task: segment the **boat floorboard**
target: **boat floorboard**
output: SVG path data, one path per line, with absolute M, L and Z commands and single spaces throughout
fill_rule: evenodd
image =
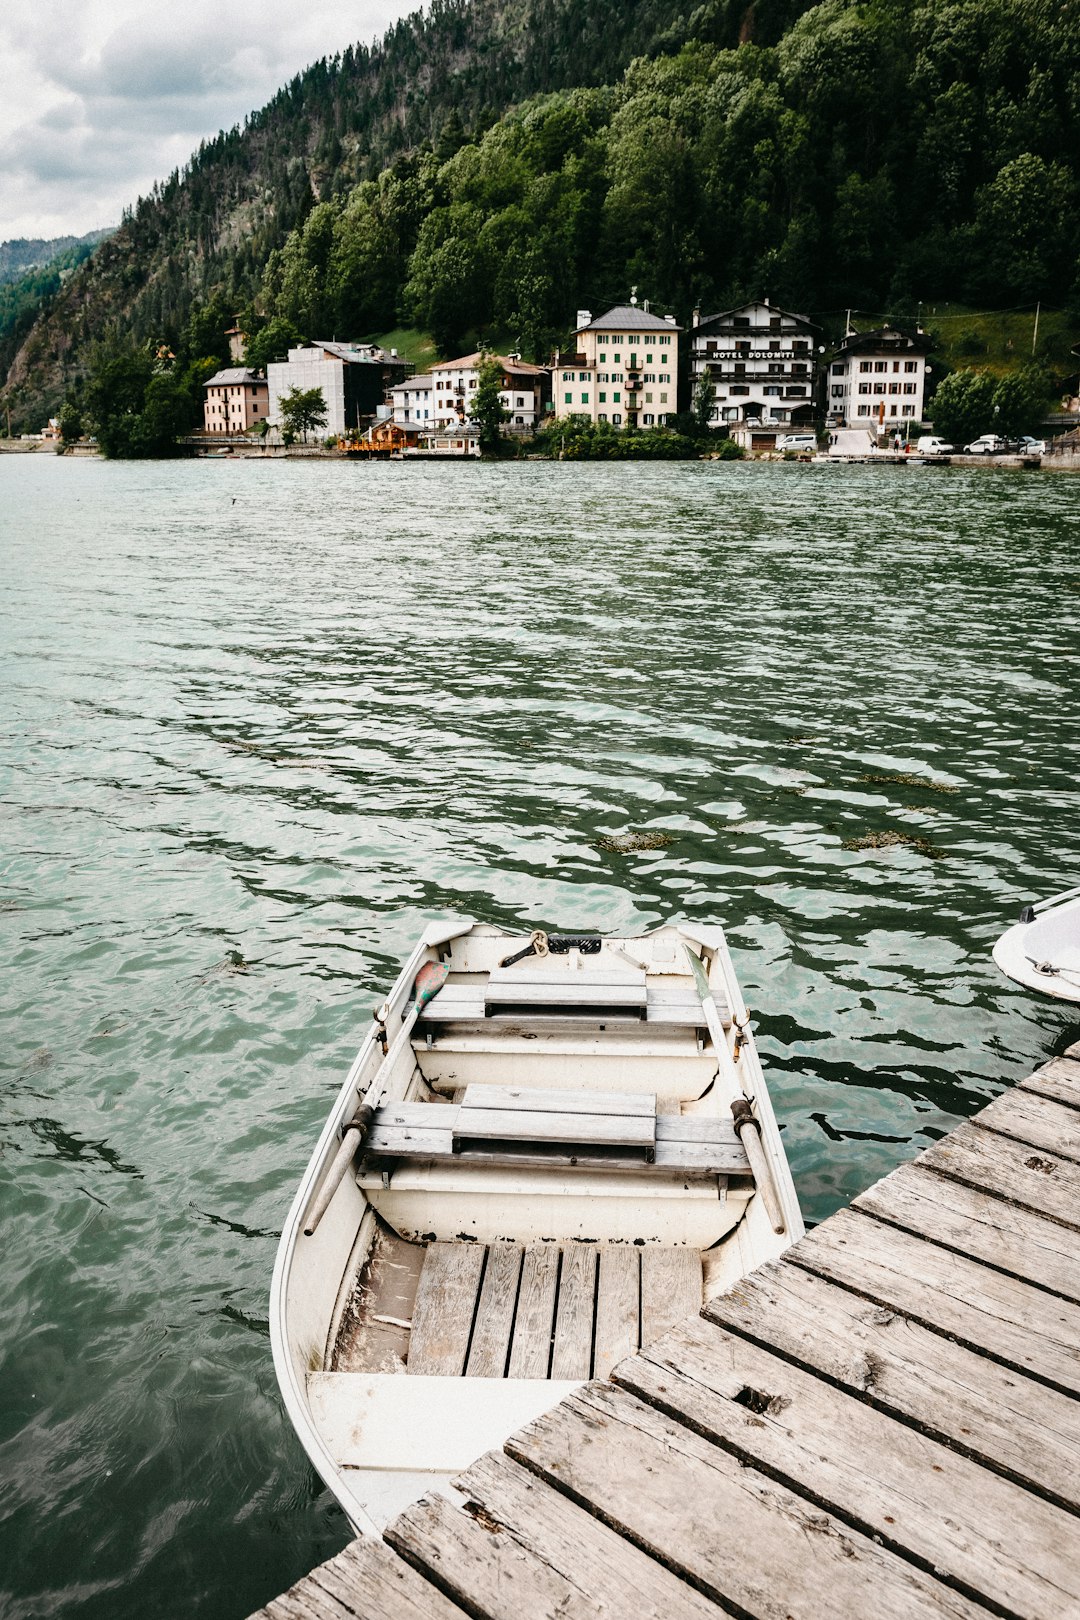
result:
M 1075 1197 L 1075 1123 L 1080 1114 L 1079 1044 L 915 1161 L 904 1166 L 696 1316 L 688 1309 L 661 1339 L 619 1360 L 632 1334 L 620 1309 L 626 1286 L 610 1278 L 610 1309 L 599 1258 L 596 1305 L 613 1379 L 584 1386 L 469 1468 L 457 1482 L 464 1506 L 437 1495 L 421 1498 L 389 1525 L 383 1542 L 357 1542 L 259 1613 L 266 1620 L 324 1620 L 350 1613 L 371 1620 L 456 1620 L 460 1614 L 497 1620 L 705 1619 L 711 1614 L 827 1620 L 1007 1617 L 1060 1620 L 1080 1614 L 1080 1311 L 1080 1218 Z M 550 1260 L 526 1281 L 524 1258 L 517 1308 L 554 1310 Z

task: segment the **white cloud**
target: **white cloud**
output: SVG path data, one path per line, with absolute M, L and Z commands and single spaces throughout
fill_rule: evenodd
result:
M 416 0 L 289 0 L 187 0 L 172 13 L 151 0 L 55 0 L 51 7 L 28 0 L 7 0 L 0 14 L 0 238 L 78 234 L 119 220 L 122 208 L 185 162 L 200 143 L 264 104 L 280 87 L 311 62 L 358 41 L 370 42 L 401 16 L 417 9 Z

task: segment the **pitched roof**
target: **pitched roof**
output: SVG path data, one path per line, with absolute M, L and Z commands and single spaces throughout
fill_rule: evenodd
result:
M 433 376 L 426 374 L 417 374 L 391 386 L 386 392 L 394 393 L 420 389 L 429 391 L 434 385 Z
M 228 385 L 236 385 L 248 383 L 264 383 L 265 379 L 262 374 L 249 368 L 241 367 L 221 369 L 205 383 L 204 387 Z
M 488 355 L 481 351 L 438 365 L 433 369 L 441 371 L 461 369 L 475 369 L 486 359 L 492 359 L 498 362 L 505 371 L 512 374 L 534 376 L 543 375 L 547 368 L 533 365 L 511 357 L 496 354 Z
M 770 316 L 785 318 L 799 323 L 804 326 L 817 330 L 816 324 L 811 321 L 807 315 L 786 310 L 767 302 L 763 299 L 751 299 L 740 305 L 702 318 L 698 324 L 699 329 L 717 322 L 721 322 L 743 314 L 750 309 L 758 307 L 767 309 Z
M 591 320 L 584 326 L 575 330 L 579 332 L 588 331 L 619 330 L 668 333 L 682 331 L 681 327 L 638 306 L 614 306 L 603 315 Z
M 886 326 L 866 332 L 850 332 L 837 344 L 836 353 L 856 353 L 905 351 L 918 354 L 930 353 L 930 345 L 925 333 L 920 332 L 913 336 L 897 329 Z

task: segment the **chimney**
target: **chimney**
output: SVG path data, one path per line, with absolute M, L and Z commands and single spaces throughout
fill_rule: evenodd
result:
M 665 315 L 664 320 L 674 326 L 677 325 L 675 313 Z
M 764 307 L 769 308 L 770 306 L 770 301 L 769 297 L 764 297 L 762 301 L 763 301 Z
M 692 313 L 692 324 L 694 328 L 700 325 L 701 313 L 700 307 L 695 307 Z
M 391 357 L 396 359 L 398 356 L 398 351 L 396 347 L 392 347 L 390 351 Z
M 579 309 L 577 312 L 577 329 L 579 330 L 590 325 L 592 318 L 590 310 Z
M 650 302 L 647 298 L 642 300 L 642 306 L 643 310 L 646 314 L 650 312 Z

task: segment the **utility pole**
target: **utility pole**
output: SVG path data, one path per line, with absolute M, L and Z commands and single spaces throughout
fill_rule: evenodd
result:
M 1032 356 L 1034 357 L 1036 350 L 1036 346 L 1038 333 L 1039 317 L 1041 309 L 1041 300 L 1037 302 L 1037 306 L 1034 323 L 1032 345 Z

